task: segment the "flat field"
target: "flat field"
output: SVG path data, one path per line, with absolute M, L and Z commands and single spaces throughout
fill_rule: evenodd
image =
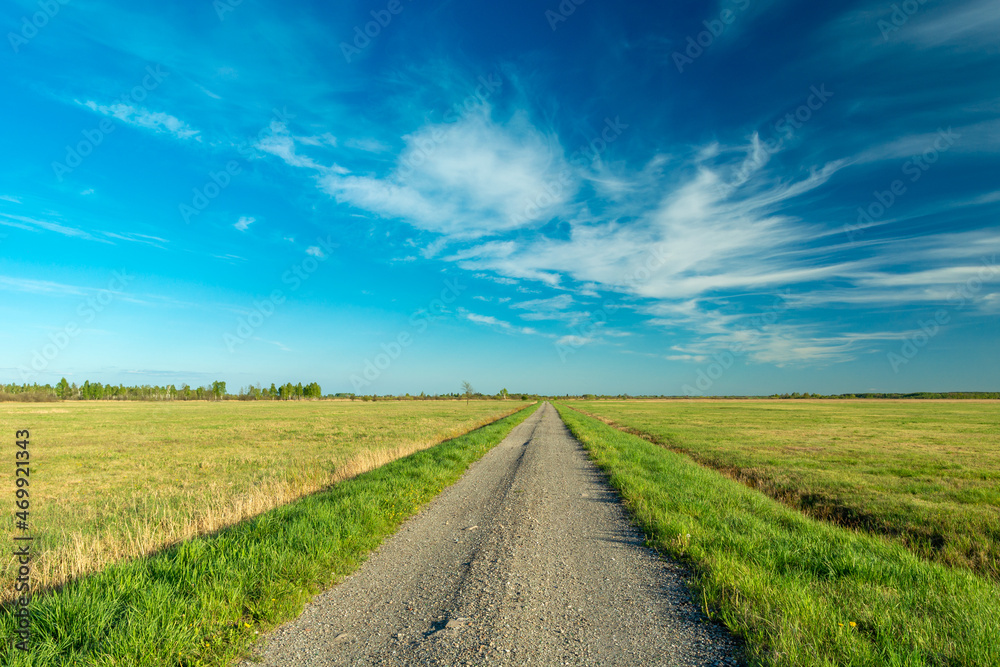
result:
M 15 429 L 31 429 L 31 533 L 35 539 L 32 579 L 35 590 L 101 569 L 111 563 L 150 553 L 169 544 L 230 525 L 495 420 L 526 405 L 520 402 L 464 401 L 395 401 L 377 402 L 305 401 L 301 402 L 187 402 L 153 403 L 70 402 L 47 404 L 0 403 L 0 423 L 9 437 L 9 458 L 13 461 Z M 1 599 L 8 600 L 13 592 L 13 559 L 2 559 Z
M 927 559 L 972 570 L 997 580 L 1000 576 L 1000 401 L 894 400 L 702 400 L 634 401 L 570 401 L 569 406 L 644 435 L 651 441 L 687 455 L 816 518 L 886 536 Z

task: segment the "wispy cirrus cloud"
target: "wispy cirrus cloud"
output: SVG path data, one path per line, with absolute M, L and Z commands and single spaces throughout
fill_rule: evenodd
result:
M 234 225 L 235 228 L 240 231 L 243 232 L 247 231 L 252 224 L 256 222 L 256 218 L 249 216 L 241 216 L 238 220 Z
M 534 335 L 540 334 L 535 328 L 518 326 L 497 318 L 493 316 L 477 314 L 463 309 L 459 309 L 459 314 L 465 319 L 476 324 L 487 326 L 503 333 L 510 333 Z
M 136 233 L 124 232 L 123 233 L 103 231 L 101 234 L 107 237 L 125 241 L 149 245 L 157 248 L 164 249 L 169 242 L 167 239 L 155 236 Z
M 480 100 L 448 122 L 439 111 L 457 107 L 472 80 L 458 65 L 433 64 L 441 86 L 414 79 L 404 67 L 394 72 L 386 104 L 370 103 L 371 118 L 346 127 L 332 105 L 297 121 L 273 122 L 254 147 L 327 193 L 345 217 L 363 217 L 374 234 L 408 225 L 420 241 L 387 262 L 415 264 L 428 260 L 455 265 L 494 284 L 491 288 L 538 295 L 526 301 L 480 298 L 496 309 L 488 314 L 466 313 L 467 321 L 511 333 L 537 333 L 591 342 L 633 332 L 590 320 L 597 301 L 612 296 L 627 305 L 619 312 L 633 328 L 718 344 L 735 334 L 754 301 L 790 286 L 798 318 L 819 317 L 818 311 L 852 305 L 861 309 L 931 303 L 972 269 L 959 240 L 924 220 L 934 211 L 952 213 L 961 206 L 995 207 L 998 201 L 980 193 L 920 199 L 920 191 L 870 227 L 859 241 L 843 237 L 844 216 L 897 176 L 869 184 L 863 179 L 933 145 L 939 128 L 955 127 L 964 140 L 947 155 L 979 160 L 998 150 L 994 98 L 982 93 L 981 76 L 953 87 L 955 102 L 944 104 L 934 90 L 908 85 L 886 92 L 866 79 L 852 91 L 845 84 L 862 64 L 868 73 L 942 59 L 978 43 L 985 30 L 968 28 L 969 18 L 989 27 L 997 16 L 990 3 L 974 0 L 950 10 L 926 6 L 889 40 L 882 39 L 876 22 L 889 10 L 871 4 L 823 14 L 804 34 L 836 37 L 773 76 L 793 79 L 801 94 L 819 74 L 836 81 L 828 121 L 788 125 L 796 130 L 782 137 L 773 118 L 793 116 L 802 100 L 744 112 L 727 99 L 715 101 L 729 113 L 715 112 L 702 125 L 670 115 L 677 111 L 667 99 L 637 121 L 613 151 L 597 150 L 585 161 L 574 160 L 575 148 L 595 141 L 593 118 L 616 117 L 617 110 L 560 107 L 558 97 L 510 65 L 502 99 Z M 828 333 L 790 320 L 779 322 L 758 342 L 797 360 L 851 358 L 867 339 L 848 324 Z M 106 108 L 100 112 L 179 135 L 187 126 L 142 116 L 139 109 Z M 706 351 L 684 349 L 673 360 L 697 361 Z M 738 30 L 750 36 L 753 22 L 767 17 L 754 14 Z M 696 75 L 675 84 L 700 90 Z M 226 66 L 224 80 L 237 81 L 239 70 Z M 659 117 L 672 117 L 686 129 L 677 131 Z M 918 232 L 903 229 L 903 222 L 928 225 Z M 588 89 L 587 98 L 615 99 Z M 589 321 L 587 335 L 572 329 Z M 884 340 L 874 328 L 868 343 Z M 929 39 L 931 28 L 949 37 Z M 768 147 L 776 135 L 782 139 L 779 148 Z M 991 300 L 992 287 L 976 297 Z M 528 320 L 539 329 L 511 323 Z M 712 52 L 725 57 L 722 42 Z M 836 128 L 837 117 L 850 127 Z
M 329 132 L 317 137 L 309 136 L 292 136 L 286 123 L 278 120 L 272 120 L 270 126 L 269 131 L 256 142 L 255 148 L 260 151 L 277 157 L 287 164 L 292 167 L 309 169 L 325 174 L 345 174 L 349 171 L 334 162 L 327 166 L 300 151 L 304 147 L 316 147 L 325 148 L 336 146 L 336 140 Z
M 900 30 L 891 34 L 892 38 L 908 41 L 921 46 L 935 46 L 957 42 L 971 45 L 978 42 L 994 46 L 997 32 L 1000 28 L 1000 7 L 990 0 L 973 0 L 962 3 L 957 3 L 948 7 L 949 11 L 929 12 L 919 20 L 914 20 L 912 25 L 906 25 L 907 30 Z
M 320 187 L 339 202 L 440 235 L 432 247 L 454 247 L 443 259 L 500 284 L 538 283 L 564 291 L 560 295 L 507 305 L 523 319 L 573 326 L 587 319 L 588 310 L 575 306 L 573 294 L 592 297 L 612 291 L 638 300 L 634 310 L 652 315 L 651 326 L 679 326 L 714 343 L 739 320 L 711 304 L 719 296 L 775 291 L 786 285 L 806 286 L 802 293 L 817 294 L 828 284 L 844 284 L 856 303 L 888 293 L 883 287 L 915 283 L 933 277 L 934 263 L 933 237 L 902 250 L 919 270 L 889 270 L 901 246 L 889 247 L 870 239 L 849 245 L 840 226 L 787 213 L 825 186 L 841 172 L 863 163 L 898 156 L 937 137 L 928 133 L 901 138 L 864 153 L 821 162 L 790 175 L 755 132 L 742 144 L 692 146 L 669 159 L 656 154 L 637 168 L 609 164 L 568 165 L 558 138 L 535 127 L 524 110 L 498 121 L 486 105 L 455 124 L 428 124 L 402 137 L 405 146 L 386 175 L 354 175 L 341 168 L 320 178 Z M 769 360 L 783 352 L 796 361 L 852 359 L 865 337 L 843 332 L 840 337 L 814 335 L 812 345 L 804 328 L 761 336 L 758 344 L 773 352 L 750 355 L 753 360 Z M 283 129 L 267 150 L 290 165 L 324 171 L 324 166 L 299 155 L 297 146 L 316 144 L 297 140 Z M 466 313 L 467 320 L 510 333 L 538 333 L 532 328 L 515 326 L 496 316 Z M 538 228 L 536 218 L 523 212 L 540 199 L 546 215 L 562 221 L 557 235 Z M 593 325 L 590 336 L 567 333 L 576 341 L 594 342 L 603 322 Z M 672 355 L 694 361 L 701 352 Z
M 570 281 L 654 299 L 685 299 L 723 289 L 759 289 L 794 281 L 815 280 L 837 272 L 836 265 L 818 266 L 807 257 L 792 258 L 780 255 L 778 250 L 795 248 L 812 241 L 822 228 L 775 212 L 785 202 L 808 193 L 827 182 L 844 164 L 832 163 L 819 167 L 798 181 L 779 181 L 746 189 L 725 189 L 725 167 L 713 168 L 695 159 L 689 176 L 681 181 L 672 173 L 652 182 L 645 173 L 635 178 L 635 195 L 628 201 L 610 208 L 602 217 L 584 214 L 569 220 L 569 233 L 562 238 L 537 237 L 524 242 L 496 242 L 474 246 L 452 257 L 469 270 L 489 269 L 505 276 L 560 284 Z M 655 247 L 657 271 L 643 280 L 630 279 L 641 274 Z M 628 226 L 617 221 L 628 218 Z
M 284 352 L 292 352 L 292 349 L 287 346 L 283 343 L 279 341 L 272 341 L 255 336 L 251 338 L 256 341 L 267 343 L 274 346 L 278 348 Z
M 0 213 L 0 225 L 35 231 L 43 230 L 60 234 L 65 236 L 106 243 L 110 241 L 96 238 L 85 230 L 59 223 L 34 217 L 24 216 L 4 213 Z
M 30 279 L 13 276 L 6 276 L 0 275 L 0 284 L 7 290 L 36 294 L 83 296 L 88 294 L 92 291 L 88 288 L 49 281 Z
M 180 139 L 193 139 L 197 141 L 201 141 L 200 132 L 183 121 L 167 113 L 151 111 L 141 107 L 120 102 L 107 105 L 88 100 L 80 104 L 101 115 L 115 118 L 126 124 L 164 134 L 168 134 Z
M 322 187 L 338 201 L 391 218 L 401 218 L 421 229 L 444 234 L 452 238 L 465 239 L 506 232 L 534 224 L 536 220 L 532 213 L 541 201 L 549 216 L 559 213 L 574 188 L 557 140 L 536 128 L 524 113 L 516 113 L 503 122 L 495 120 L 486 106 L 452 123 L 430 124 L 402 137 L 405 143 L 393 170 L 385 176 L 330 175 L 322 181 Z

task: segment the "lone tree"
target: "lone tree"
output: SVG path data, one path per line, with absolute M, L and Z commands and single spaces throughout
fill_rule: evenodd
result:
M 466 398 L 468 404 L 470 398 L 474 395 L 475 391 L 472 385 L 467 381 L 462 381 L 462 389 L 463 393 Z

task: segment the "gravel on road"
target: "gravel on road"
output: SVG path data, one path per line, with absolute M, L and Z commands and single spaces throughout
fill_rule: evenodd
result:
M 272 667 L 352 665 L 741 665 L 739 644 L 724 628 L 709 621 L 690 597 L 685 569 L 644 547 L 644 537 L 629 520 L 618 498 L 549 404 L 545 404 L 379 548 L 358 571 L 311 602 L 300 617 L 269 634 L 258 644 L 254 663 Z

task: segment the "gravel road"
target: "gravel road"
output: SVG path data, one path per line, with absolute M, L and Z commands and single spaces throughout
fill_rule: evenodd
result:
M 722 628 L 708 622 L 688 594 L 683 567 L 661 559 L 644 545 L 642 536 L 629 522 L 618 499 L 547 402 L 394 536 L 385 542 L 357 572 L 313 600 L 299 618 L 277 629 L 260 642 L 254 663 L 275 667 L 343 665 L 731 665 L 740 663 L 738 643 Z

